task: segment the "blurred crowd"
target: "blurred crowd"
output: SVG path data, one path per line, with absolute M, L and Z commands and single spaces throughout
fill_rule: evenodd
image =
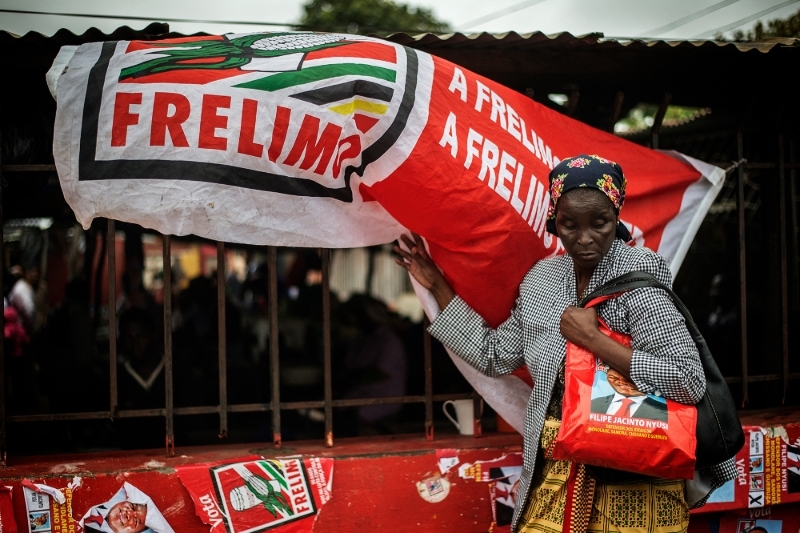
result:
M 116 324 L 109 324 L 104 232 L 74 228 L 26 229 L 7 239 L 4 278 L 5 354 L 8 415 L 108 411 L 110 402 L 109 333 L 117 329 L 117 398 L 120 411 L 164 408 L 166 363 L 164 347 L 163 265 L 153 263 L 160 258 L 160 241 L 149 250 L 140 228 L 132 228 L 117 239 L 118 286 L 115 299 Z M 332 382 L 334 398 L 373 398 L 423 394 L 423 312 L 400 269 L 390 268 L 392 258 L 388 246 L 369 249 L 333 252 L 331 271 Z M 208 243 L 190 239 L 173 245 L 171 322 L 174 407 L 213 406 L 219 403 L 218 295 L 215 259 L 191 275 L 175 248 L 210 247 Z M 226 248 L 225 341 L 228 404 L 269 403 L 271 395 L 269 366 L 270 314 L 269 268 L 265 248 Z M 318 249 L 279 249 L 277 263 L 281 402 L 323 399 L 322 260 Z M 42 440 L 36 423 L 20 423 L 9 428 L 9 446 L 18 453 L 163 446 L 164 418 L 153 416 L 82 422 L 60 422 L 59 440 Z M 346 436 L 421 431 L 422 405 L 385 404 L 336 409 L 333 426 L 337 436 Z M 176 440 L 180 445 L 218 442 L 218 416 L 175 416 Z M 324 417 L 322 409 L 307 409 L 282 413 L 282 437 L 286 440 L 322 437 Z M 271 439 L 271 413 L 230 414 L 230 441 L 265 441 Z M 469 387 L 445 356 L 436 353 L 437 392 L 469 392 Z

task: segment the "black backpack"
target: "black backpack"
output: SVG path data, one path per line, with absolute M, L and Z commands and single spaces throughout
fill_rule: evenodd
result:
M 730 391 L 689 311 L 673 291 L 647 272 L 634 271 L 609 281 L 579 301 L 579 308 L 596 298 L 639 288 L 652 287 L 661 289 L 667 293 L 680 313 L 684 316 L 687 328 L 697 347 L 706 379 L 706 393 L 697 405 L 696 448 L 697 469 L 721 463 L 734 456 L 744 446 L 745 440 L 744 433 L 737 413 L 736 406 Z M 614 477 L 610 472 L 601 473 L 597 477 L 607 478 Z

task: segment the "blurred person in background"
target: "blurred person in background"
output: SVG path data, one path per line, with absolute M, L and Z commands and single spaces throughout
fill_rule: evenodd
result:
M 343 366 L 345 389 L 344 398 L 374 398 L 403 396 L 406 392 L 406 382 L 407 364 L 405 351 L 402 342 L 390 325 L 391 317 L 385 304 L 369 296 L 356 294 L 342 308 L 343 321 L 352 328 L 353 336 L 348 342 Z M 401 409 L 401 404 L 360 406 L 357 411 L 362 433 L 384 433 L 390 430 L 389 424 Z
M 14 269 L 20 276 L 14 284 L 8 297 L 9 304 L 15 308 L 19 316 L 24 327 L 29 334 L 33 332 L 36 315 L 36 292 L 40 279 L 40 273 L 39 266 L 32 265 L 19 266 Z

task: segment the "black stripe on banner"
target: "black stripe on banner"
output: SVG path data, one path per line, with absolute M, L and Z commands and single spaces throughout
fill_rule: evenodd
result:
M 338 84 L 291 95 L 291 97 L 317 105 L 323 105 L 352 98 L 355 96 L 359 96 L 387 102 L 391 101 L 394 91 L 393 89 L 380 84 L 365 80 L 355 80 L 349 82 Z
M 410 48 L 402 47 L 406 54 L 406 76 L 404 92 L 399 108 L 391 125 L 377 141 L 362 151 L 361 165 L 357 167 L 351 165 L 345 168 L 344 179 L 349 184 L 350 176 L 355 173 L 362 178 L 367 166 L 385 154 L 398 139 L 405 127 L 414 105 L 418 78 L 419 60 L 415 51 Z
M 404 94 L 398 111 L 389 127 L 377 141 L 363 150 L 360 167 L 348 166 L 345 170 L 342 188 L 330 188 L 312 180 L 258 171 L 229 165 L 191 161 L 143 160 L 96 160 L 99 114 L 105 80 L 110 61 L 116 48 L 117 42 L 104 42 L 99 59 L 90 71 L 84 103 L 80 138 L 79 167 L 79 181 L 140 179 L 145 180 L 205 182 L 296 196 L 317 197 L 326 197 L 346 202 L 353 202 L 353 192 L 350 186 L 350 177 L 354 171 L 361 177 L 369 164 L 377 160 L 396 142 L 404 128 L 414 104 L 418 70 L 418 60 L 415 50 L 404 48 L 407 58 L 407 67 Z

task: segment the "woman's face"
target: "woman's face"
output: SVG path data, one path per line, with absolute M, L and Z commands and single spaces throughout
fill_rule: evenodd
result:
M 609 199 L 600 191 L 593 189 L 572 189 L 563 195 L 559 201 L 555 221 L 558 234 L 567 252 L 579 268 L 594 269 L 611 248 L 616 234 L 617 216 Z

